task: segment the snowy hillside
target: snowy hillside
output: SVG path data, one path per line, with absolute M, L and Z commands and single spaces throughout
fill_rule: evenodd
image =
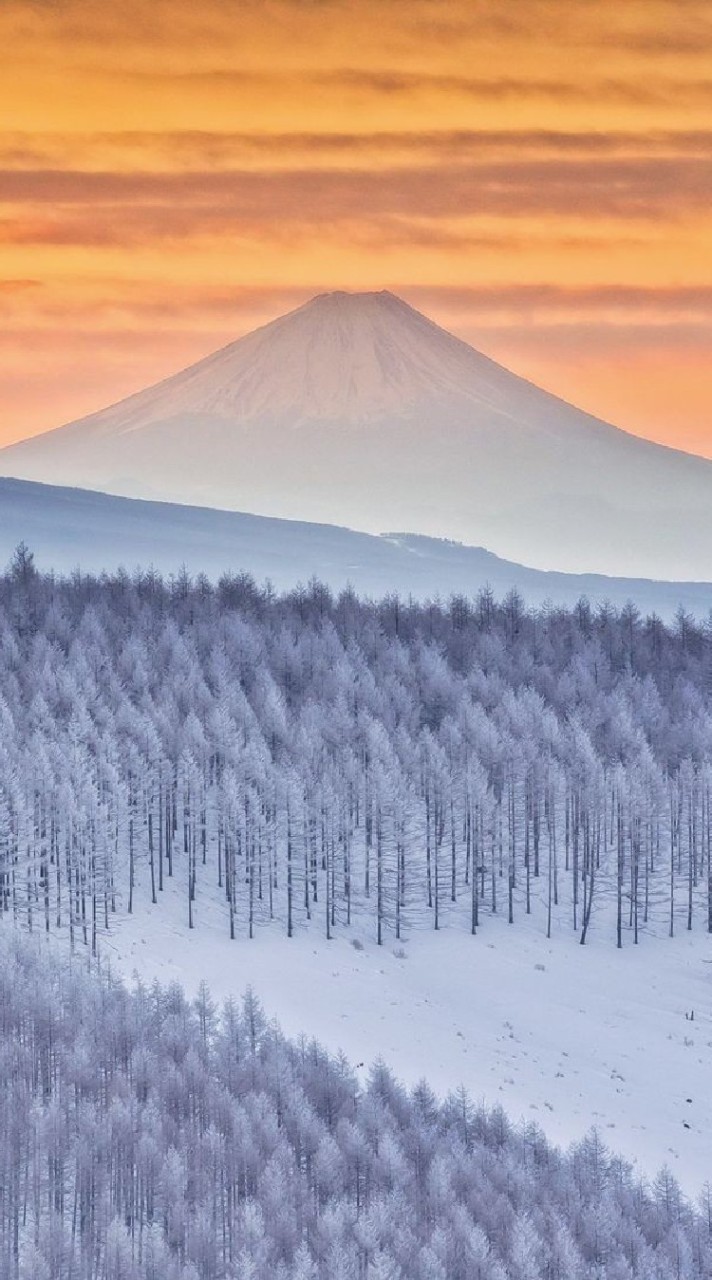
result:
M 76 423 L 2 451 L 0 470 L 17 477 L 256 512 L 266 515 L 349 526 L 374 533 L 398 529 L 490 547 L 499 554 L 546 569 L 707 580 L 712 573 L 712 463 L 637 439 L 597 420 L 519 378 L 438 327 L 390 293 L 323 295 L 158 385 Z
M 382 1053 L 409 1079 L 426 1069 L 443 1091 L 464 1079 L 474 1094 L 533 1115 L 556 1137 L 582 1136 L 594 1119 L 651 1172 L 667 1158 L 689 1189 L 707 1176 L 712 1006 L 709 963 L 712 959 L 712 633 L 683 615 L 670 627 L 626 609 L 524 612 L 515 596 L 498 605 L 489 593 L 443 606 L 331 597 L 319 584 L 280 597 L 241 578 L 162 584 L 153 577 L 55 580 L 40 576 L 20 552 L 0 585 L 0 919 L 145 974 L 209 980 L 219 995 L 242 991 L 249 980 L 290 1031 L 316 1032 L 363 1063 Z
M 544 904 L 537 900 L 533 917 L 511 928 L 504 918 L 487 916 L 476 939 L 452 920 L 443 931 L 410 930 L 400 943 L 378 948 L 365 922 L 358 921 L 327 943 L 317 925 L 288 940 L 277 926 L 261 932 L 251 943 L 243 934 L 232 943 L 226 931 L 226 905 L 211 893 L 199 896 L 194 930 L 187 929 L 182 887 L 167 886 L 167 901 L 154 908 L 144 892 L 131 918 L 121 914 L 99 946 L 104 962 L 128 979 L 136 972 L 146 981 L 179 981 L 193 995 L 205 980 L 216 998 L 241 997 L 249 985 L 289 1036 L 312 1035 L 361 1066 L 362 1080 L 378 1056 L 410 1086 L 424 1078 L 442 1096 L 461 1085 L 489 1107 L 500 1103 L 513 1121 L 534 1121 L 556 1143 L 579 1141 L 594 1124 L 605 1142 L 629 1160 L 649 1179 L 666 1164 L 689 1195 L 695 1196 L 712 1177 L 710 1071 L 712 1067 L 712 940 L 700 931 L 669 939 L 660 920 L 640 947 L 617 952 L 598 933 L 584 949 L 562 919 L 549 942 L 542 938 Z
M 0 996 L 3 1062 L 11 1066 L 0 1095 L 0 1168 L 4 1174 L 0 1210 L 0 1274 L 8 1280 L 167 1280 L 609 1280 L 708 1280 L 712 1267 L 711 1189 L 696 1201 L 684 1196 L 668 1168 L 647 1185 L 594 1130 L 564 1153 L 553 1146 L 534 1122 L 513 1124 L 500 1105 L 488 1107 L 459 1088 L 438 1099 L 426 1081 L 408 1090 L 382 1062 L 360 1080 L 349 1061 L 310 1038 L 286 1039 L 252 994 L 217 1004 L 206 986 L 188 994 L 176 984 L 126 984 L 52 948 L 0 932 Z
M 191 574 L 205 573 L 216 582 L 225 572 L 247 571 L 259 582 L 269 579 L 278 590 L 286 590 L 315 577 L 336 592 L 348 587 L 375 598 L 391 593 L 420 600 L 457 594 L 472 597 L 487 584 L 498 598 L 516 588 L 531 607 L 550 603 L 570 608 L 584 595 L 595 605 L 607 601 L 620 608 L 633 599 L 640 611 L 671 620 L 680 606 L 699 619 L 705 618 L 712 606 L 712 585 L 690 582 L 668 583 L 651 580 L 543 572 L 509 562 L 482 548 L 406 534 L 374 536 L 331 525 L 320 525 L 182 505 L 134 500 L 73 488 L 63 488 L 0 477 L 0 568 L 7 564 L 20 541 L 34 551 L 40 569 L 67 574 L 79 567 L 86 574 L 151 566 L 164 575 L 178 574 L 184 565 Z

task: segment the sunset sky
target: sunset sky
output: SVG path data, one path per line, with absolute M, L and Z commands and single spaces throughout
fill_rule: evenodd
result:
M 705 0 L 238 0 L 0 0 L 0 443 L 67 422 L 154 381 L 325 289 L 391 289 L 483 351 L 575 403 L 637 433 L 712 456 L 712 4 Z

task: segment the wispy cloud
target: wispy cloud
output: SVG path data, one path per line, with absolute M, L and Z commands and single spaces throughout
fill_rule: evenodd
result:
M 517 331 L 522 322 L 536 320 L 535 330 L 564 327 L 629 328 L 653 334 L 679 326 L 683 332 L 706 326 L 711 344 L 712 285 L 684 286 L 593 285 L 564 287 L 545 281 L 524 285 L 502 283 L 485 286 L 424 285 L 390 278 L 387 286 L 426 313 L 439 317 L 452 327 L 480 324 L 490 331 Z M 63 327 L 85 332 L 87 327 L 124 336 L 121 342 L 134 341 L 136 332 L 145 329 L 202 333 L 224 342 L 257 323 L 292 309 L 329 287 L 328 279 L 295 286 L 211 286 L 125 280 L 105 281 L 105 294 L 73 301 L 47 292 L 26 314 L 26 322 L 50 331 Z M 16 333 L 23 324 L 19 310 L 13 317 Z M 7 283 L 37 287 L 37 281 Z M 116 328 L 119 316 L 125 327 Z
M 392 164 L 394 159 L 480 160 L 486 157 L 577 156 L 607 157 L 624 154 L 642 159 L 663 156 L 712 156 L 712 130 L 648 130 L 456 129 L 429 130 L 246 132 L 208 130 L 130 130 L 64 134 L 19 132 L 0 134 L 0 164 L 13 169 L 62 169 L 70 158 L 83 169 L 98 170 L 97 156 L 122 169 L 156 167 L 169 170 L 229 168 L 241 163 L 256 167 L 293 167 L 308 156 L 311 164 L 331 168 L 336 163 L 377 159 L 379 166 Z
M 0 293 L 7 294 L 12 294 L 23 293 L 41 287 L 41 281 L 33 279 L 0 279 Z
M 130 75 L 138 81 L 204 90 L 220 89 L 243 93 L 275 89 L 293 92 L 313 88 L 348 94 L 389 97 L 462 98 L 494 102 L 535 99 L 564 104 L 607 103 L 613 105 L 638 105 L 644 107 L 674 104 L 704 106 L 712 102 L 712 76 L 685 77 L 664 75 L 658 70 L 652 77 L 591 75 L 580 78 L 564 78 L 560 76 L 504 75 L 488 76 L 401 70 L 396 67 L 375 69 L 345 66 L 324 70 L 255 70 L 246 66 L 161 71 L 135 70 Z M 123 71 L 122 77 L 125 83 L 129 74 Z
M 700 315 L 712 315 L 712 285 L 661 285 L 651 286 L 607 284 L 579 286 L 566 286 L 543 282 L 523 285 L 501 284 L 488 287 L 455 287 L 451 286 L 419 287 L 407 291 L 424 306 L 444 306 L 467 313 L 510 312 L 537 310 L 562 313 L 603 312 L 649 313 L 653 322 L 662 313 L 696 313 Z
M 201 234 L 249 232 L 255 234 L 305 233 L 326 224 L 372 222 L 394 217 L 417 219 L 421 235 L 426 235 L 428 220 L 494 217 L 515 221 L 534 215 L 583 219 L 592 225 L 599 219 L 653 221 L 679 217 L 706 210 L 712 197 L 712 169 L 705 156 L 657 157 L 522 159 L 368 169 L 328 170 L 324 169 L 191 171 L 176 173 L 127 173 L 66 170 L 1 170 L 0 181 L 5 218 L 0 224 L 0 238 L 12 243 L 130 243 L 137 239 L 166 239 Z

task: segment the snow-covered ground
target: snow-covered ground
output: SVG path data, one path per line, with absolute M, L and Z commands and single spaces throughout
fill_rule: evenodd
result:
M 424 1077 L 442 1095 L 463 1083 L 475 1100 L 502 1104 L 512 1119 L 534 1120 L 554 1140 L 564 1144 L 581 1136 L 595 1123 L 607 1143 L 650 1176 L 667 1163 L 688 1193 L 695 1195 L 712 1175 L 712 940 L 699 920 L 693 933 L 682 932 L 674 939 L 648 933 L 637 948 L 630 943 L 617 952 L 609 930 L 599 927 L 583 948 L 562 924 L 549 943 L 542 934 L 541 919 L 520 918 L 512 928 L 503 919 L 486 916 L 476 939 L 455 926 L 436 933 L 422 927 L 398 944 L 390 940 L 380 948 L 357 924 L 328 943 L 317 925 L 289 941 L 279 925 L 259 929 L 254 940 L 229 941 L 222 902 L 203 898 L 197 904 L 197 927 L 189 933 L 184 920 L 183 886 L 173 882 L 158 908 L 142 903 L 132 917 L 122 917 L 101 945 L 103 960 L 128 978 L 136 970 L 144 980 L 179 981 L 193 992 L 204 978 L 217 999 L 240 994 L 250 985 L 287 1034 L 314 1036 L 333 1050 L 342 1049 L 364 1072 L 378 1055 L 408 1084 Z

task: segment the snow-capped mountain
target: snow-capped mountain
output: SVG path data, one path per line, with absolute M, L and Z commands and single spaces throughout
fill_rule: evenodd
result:
M 0 471 L 17 477 L 341 525 L 372 532 L 396 528 L 488 546 L 500 554 L 540 567 L 674 578 L 712 577 L 712 462 L 644 441 L 595 419 L 511 373 L 445 331 L 389 292 L 352 294 L 337 292 L 320 296 L 174 376 L 103 411 L 0 452 Z

